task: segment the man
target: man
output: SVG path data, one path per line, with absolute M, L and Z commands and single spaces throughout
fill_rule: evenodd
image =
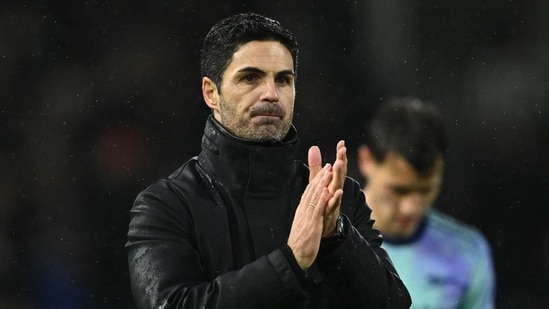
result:
M 409 308 L 410 297 L 381 245 L 383 239 L 375 228 L 358 183 L 346 177 L 347 167 L 346 149 L 343 140 L 337 144 L 335 163 L 321 166 L 320 148 L 313 146 L 308 151 L 308 167 L 296 159 L 298 140 L 296 129 L 292 126 L 298 46 L 293 34 L 274 20 L 252 13 L 246 13 L 227 18 L 215 25 L 206 36 L 201 53 L 202 91 L 205 102 L 212 112 L 206 122 L 200 154 L 185 163 L 167 178 L 160 180 L 139 194 L 131 211 L 127 247 L 132 289 L 138 308 Z
M 360 173 L 367 180 L 363 190 L 375 221 L 374 226 L 380 230 L 384 238 L 383 244 L 410 293 L 413 303 L 412 308 L 494 308 L 494 276 L 490 250 L 487 241 L 479 231 L 433 209 L 432 205 L 439 193 L 443 176 L 444 161 L 447 142 L 442 118 L 434 106 L 413 98 L 395 98 L 380 107 L 366 130 L 366 145 L 360 145 L 358 152 L 358 164 Z

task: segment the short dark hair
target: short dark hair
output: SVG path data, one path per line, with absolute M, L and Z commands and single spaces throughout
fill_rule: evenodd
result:
M 241 13 L 222 20 L 213 26 L 204 39 L 201 51 L 201 71 L 202 77 L 209 77 L 220 87 L 222 80 L 223 73 L 231 60 L 234 53 L 244 44 L 251 41 L 267 41 L 272 40 L 277 41 L 284 45 L 290 52 L 292 56 L 294 65 L 294 74 L 297 74 L 297 66 L 298 44 L 294 34 L 287 29 L 281 26 L 280 22 L 270 18 L 254 13 Z
M 442 117 L 438 109 L 432 104 L 424 102 L 416 98 L 406 97 L 391 98 L 376 111 L 366 130 L 366 142 L 375 160 L 382 163 L 390 151 L 405 158 L 416 170 L 421 175 L 427 175 L 440 155 L 444 159 L 447 145 L 446 131 Z

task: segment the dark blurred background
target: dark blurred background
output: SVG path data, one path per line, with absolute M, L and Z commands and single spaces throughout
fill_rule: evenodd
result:
M 130 208 L 137 193 L 158 178 L 165 176 L 200 150 L 200 140 L 208 110 L 201 97 L 198 57 L 202 38 L 216 21 L 233 13 L 253 11 L 275 17 L 297 34 L 301 48 L 298 72 L 295 122 L 302 141 L 300 158 L 306 160 L 307 147 L 317 143 L 331 161 L 338 138 L 346 139 L 349 150 L 349 174 L 357 179 L 355 151 L 372 111 L 386 98 L 397 95 L 415 96 L 438 104 L 448 123 L 450 146 L 443 191 L 436 207 L 483 230 L 492 247 L 497 275 L 497 308 L 549 308 L 546 292 L 549 282 L 549 188 L 548 175 L 549 135 L 549 1 L 475 0 L 449 1 L 420 0 L 376 1 L 277 1 L 259 5 L 256 1 L 225 2 L 209 1 L 20 1 L 0 3 L 0 308 L 133 308 L 124 247 Z

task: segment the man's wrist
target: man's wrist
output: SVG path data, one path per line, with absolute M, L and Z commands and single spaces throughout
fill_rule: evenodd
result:
M 334 234 L 322 238 L 322 240 L 335 240 L 344 238 L 345 234 L 344 231 L 344 221 L 342 216 L 340 215 L 337 220 L 336 222 L 336 226 Z
M 335 233 L 330 236 L 322 237 L 321 241 L 319 254 L 324 255 L 329 254 L 338 248 L 343 242 L 346 236 L 346 229 L 344 217 L 340 215 L 336 222 L 336 226 Z

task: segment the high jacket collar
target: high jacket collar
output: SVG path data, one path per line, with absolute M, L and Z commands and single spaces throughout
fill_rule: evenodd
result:
M 296 128 L 292 126 L 283 141 L 271 141 L 261 142 L 243 139 L 236 136 L 227 131 L 213 116 L 209 114 L 205 127 L 202 143 L 202 151 L 198 158 L 199 163 L 208 173 L 214 181 L 230 187 L 233 193 L 251 194 L 275 194 L 285 188 L 291 182 L 296 166 L 295 162 L 299 143 Z

